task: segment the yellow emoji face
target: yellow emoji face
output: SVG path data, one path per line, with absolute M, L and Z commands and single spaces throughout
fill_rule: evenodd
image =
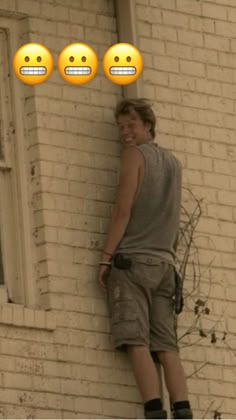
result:
M 53 70 L 53 57 L 51 53 L 47 48 L 40 44 L 34 43 L 30 43 L 24 45 L 18 49 L 14 56 L 13 61 L 13 67 L 15 74 L 18 78 L 18 79 L 27 84 L 32 85 L 39 84 L 43 82 L 48 79 L 51 74 Z
M 136 81 L 142 72 L 143 64 L 142 56 L 137 48 L 130 44 L 124 43 L 118 43 L 109 48 L 106 52 L 103 58 L 103 69 L 107 78 L 113 82 L 120 85 L 126 85 Z
M 59 56 L 58 61 L 58 69 L 63 79 L 69 83 L 78 85 L 87 83 L 93 79 L 96 74 L 98 66 L 98 60 L 96 54 L 93 49 L 89 46 L 85 44 L 81 43 L 75 43 L 69 45 L 62 50 Z

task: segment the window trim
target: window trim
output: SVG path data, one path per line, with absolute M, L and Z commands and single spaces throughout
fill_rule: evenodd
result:
M 28 25 L 28 19 L 22 19 L 25 15 L 14 15 L 13 18 L 3 17 L 0 18 L 0 28 L 5 30 L 7 34 L 7 40 L 9 80 L 9 93 L 11 104 L 11 114 L 12 126 L 9 132 L 10 140 L 13 144 L 13 148 L 14 160 L 11 171 L 12 181 L 11 185 L 12 189 L 12 201 L 13 209 L 11 218 L 13 222 L 8 221 L 11 225 L 11 240 L 13 243 L 15 238 L 15 265 L 16 272 L 14 276 L 14 280 L 17 284 L 12 284 L 12 278 L 6 279 L 6 284 L 9 289 L 9 298 L 16 296 L 17 301 L 13 303 L 19 303 L 31 308 L 36 308 L 36 280 L 33 268 L 34 261 L 32 228 L 33 224 L 33 215 L 30 210 L 29 187 L 27 180 L 28 163 L 25 151 L 24 126 L 24 115 L 22 105 L 24 97 L 27 87 L 18 80 L 15 75 L 12 66 L 13 57 L 18 48 L 23 44 L 31 41 L 22 39 L 21 29 L 27 29 Z M 11 260 L 10 254 L 14 257 L 11 247 L 6 242 L 6 231 L 3 235 L 3 255 L 4 265 L 9 268 Z M 7 216 L 1 216 L 7 220 Z M 19 40 L 23 41 L 19 44 Z M 15 227 L 15 232 L 12 231 Z

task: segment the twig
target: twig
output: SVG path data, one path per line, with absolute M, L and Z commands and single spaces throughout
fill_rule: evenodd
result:
M 199 368 L 192 373 L 191 375 L 187 376 L 187 380 L 188 379 L 190 378 L 202 369 L 207 365 L 209 364 L 209 362 L 205 362 L 202 366 L 199 367 L 201 368 Z

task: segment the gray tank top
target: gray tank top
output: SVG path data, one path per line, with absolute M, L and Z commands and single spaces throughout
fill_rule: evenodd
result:
M 133 206 L 130 219 L 125 233 L 118 246 L 115 252 L 121 252 L 127 254 L 142 254 L 154 257 L 159 261 L 162 260 L 174 265 L 175 263 L 176 248 L 179 229 L 181 201 L 182 167 L 180 161 L 169 151 L 161 147 L 155 143 L 149 143 L 136 146 L 143 154 L 145 163 L 144 170 L 144 177 L 140 192 Z

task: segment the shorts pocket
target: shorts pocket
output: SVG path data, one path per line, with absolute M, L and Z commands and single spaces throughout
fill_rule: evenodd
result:
M 111 324 L 112 334 L 114 334 L 115 338 L 120 340 L 125 339 L 131 339 L 139 337 L 140 334 L 136 308 L 132 301 L 120 301 L 115 303 L 111 319 Z

